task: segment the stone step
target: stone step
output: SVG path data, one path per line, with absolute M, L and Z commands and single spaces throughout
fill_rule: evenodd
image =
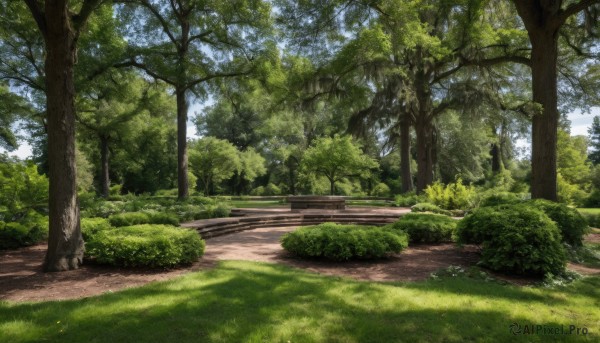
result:
M 400 214 L 374 213 L 345 213 L 341 212 L 337 213 L 299 213 L 295 212 L 279 213 L 272 213 L 256 214 L 237 217 L 219 218 L 203 220 L 199 220 L 181 224 L 182 227 L 192 228 L 196 229 L 203 238 L 210 238 L 236 232 L 258 228 L 265 227 L 296 226 L 316 225 L 326 222 L 333 222 L 343 224 L 356 224 L 374 226 L 379 226 L 395 222 L 399 218 Z

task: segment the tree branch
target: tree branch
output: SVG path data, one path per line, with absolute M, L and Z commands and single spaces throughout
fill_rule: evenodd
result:
M 517 63 L 525 65 L 531 67 L 531 60 L 528 58 L 520 56 L 501 56 L 492 58 L 479 60 L 469 60 L 463 59 L 461 63 L 466 66 L 474 65 L 482 67 L 487 67 L 505 63 Z
M 84 0 L 84 1 L 79 13 L 73 16 L 72 22 L 77 36 L 78 35 L 92 13 L 104 0 Z
M 195 86 L 200 83 L 216 78 L 225 77 L 233 77 L 238 76 L 247 75 L 253 71 L 249 70 L 247 71 L 238 72 L 226 73 L 217 73 L 206 76 L 205 77 L 194 80 L 186 84 L 186 88 L 191 88 Z
M 37 24 L 39 29 L 45 37 L 47 31 L 46 26 L 46 22 L 45 15 L 43 11 L 40 6 L 39 2 L 36 0 L 24 0 L 26 4 L 29 8 L 32 15 Z
M 580 12 L 591 6 L 596 4 L 600 4 L 600 0 L 582 0 L 577 3 L 572 4 L 565 9 L 560 11 L 557 16 L 557 20 L 560 26 L 571 16 Z
M 170 29 L 168 23 L 158 10 L 151 5 L 147 0 L 117 0 L 114 2 L 124 3 L 139 4 L 148 9 L 160 23 L 165 33 L 169 38 L 174 45 L 179 48 L 179 42 L 173 34 Z
M 142 70 L 155 79 L 160 80 L 168 84 L 173 86 L 177 84 L 177 82 L 164 77 L 153 71 L 147 66 L 143 63 L 137 62 L 133 57 L 129 60 L 124 62 L 114 64 L 113 67 L 117 68 L 134 67 L 138 68 Z

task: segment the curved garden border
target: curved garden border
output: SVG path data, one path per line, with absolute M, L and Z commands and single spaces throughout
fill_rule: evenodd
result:
M 180 224 L 183 227 L 196 229 L 203 238 L 210 238 L 235 232 L 267 227 L 294 226 L 314 225 L 326 222 L 380 226 L 395 222 L 403 214 L 410 212 L 409 208 L 392 208 L 384 210 L 380 209 L 358 208 L 337 211 L 327 210 L 296 210 L 292 212 L 288 209 L 275 208 L 271 209 L 232 209 L 231 217 L 200 220 Z

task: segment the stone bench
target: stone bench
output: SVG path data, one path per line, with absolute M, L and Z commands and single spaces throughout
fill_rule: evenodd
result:
M 345 197 L 329 196 L 288 196 L 287 201 L 291 206 L 291 210 L 316 209 L 343 210 L 345 209 Z

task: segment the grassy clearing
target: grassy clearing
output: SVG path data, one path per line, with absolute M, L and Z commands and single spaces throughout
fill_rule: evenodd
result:
M 600 268 L 600 243 L 584 242 L 584 248 L 578 256 L 580 260 L 580 262 L 586 266 L 594 268 Z M 600 229 L 596 228 L 592 228 L 591 232 L 596 234 L 600 234 Z
M 391 201 L 379 200 L 346 200 L 346 205 L 351 206 L 355 206 L 359 207 L 364 206 L 387 207 L 391 207 L 393 203 Z
M 258 208 L 279 207 L 287 205 L 277 200 L 232 200 L 227 202 L 231 207 L 236 208 Z
M 600 215 L 600 208 L 577 208 L 578 211 L 583 214 L 587 214 Z
M 530 342 L 561 341 L 598 341 L 600 326 L 600 278 L 586 278 L 565 287 L 550 289 L 507 286 L 464 278 L 447 278 L 416 283 L 373 283 L 352 281 L 347 279 L 321 276 L 278 265 L 229 261 L 212 270 L 191 274 L 169 281 L 91 298 L 71 301 L 18 304 L 0 302 L 0 342 L 225 342 L 466 342 L 526 341 Z M 511 323 L 544 325 L 548 327 L 576 325 L 590 330 L 587 336 L 548 336 L 540 335 L 514 336 L 508 331 Z

